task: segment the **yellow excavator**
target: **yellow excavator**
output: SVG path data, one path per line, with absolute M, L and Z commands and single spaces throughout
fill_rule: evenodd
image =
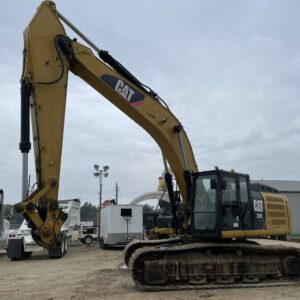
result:
M 133 279 L 140 288 L 147 290 L 161 290 L 194 289 L 217 285 L 218 287 L 262 285 L 279 285 L 300 275 L 300 256 L 299 249 L 288 246 L 263 246 L 247 239 L 251 237 L 275 237 L 284 238 L 291 230 L 291 222 L 287 198 L 276 190 L 260 184 L 251 185 L 249 175 L 218 169 L 199 172 L 189 140 L 182 124 L 172 113 L 166 103 L 150 88 L 142 83 L 106 51 L 100 49 L 59 12 L 53 2 L 44 0 L 38 8 L 36 13 L 24 33 L 24 62 L 21 83 L 21 137 L 20 148 L 25 158 L 30 148 L 29 129 L 30 109 L 32 124 L 37 183 L 37 190 L 15 206 L 16 211 L 23 214 L 32 230 L 32 236 L 37 243 L 48 249 L 50 257 L 62 257 L 64 240 L 60 230 L 67 216 L 59 208 L 57 201 L 60 171 L 68 75 L 69 70 L 81 78 L 148 132 L 159 146 L 162 152 L 165 171 L 165 179 L 169 196 L 172 215 L 172 229 L 175 237 L 163 240 L 143 241 L 134 241 L 125 248 L 125 260 L 129 267 Z M 83 45 L 67 36 L 62 22 L 73 30 L 89 47 Z M 170 169 L 176 179 L 179 191 L 174 191 Z M 91 48 L 98 54 L 99 58 L 92 52 Z

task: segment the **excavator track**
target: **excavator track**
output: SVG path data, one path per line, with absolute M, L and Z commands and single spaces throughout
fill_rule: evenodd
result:
M 181 238 L 179 237 L 175 237 L 173 238 L 164 239 L 154 240 L 134 240 L 127 244 L 124 250 L 124 259 L 127 266 L 128 268 L 130 260 L 130 259 L 133 253 L 137 250 L 143 247 L 148 246 L 152 246 L 165 245 L 170 244 L 181 243 Z
M 144 246 L 139 248 L 130 256 L 129 269 L 133 280 L 140 289 L 150 291 L 190 290 L 201 289 L 213 289 L 263 287 L 282 286 L 299 284 L 300 268 L 300 249 L 286 246 L 267 246 L 239 243 L 212 243 L 197 242 L 188 244 L 170 243 L 172 244 L 165 243 L 154 246 Z

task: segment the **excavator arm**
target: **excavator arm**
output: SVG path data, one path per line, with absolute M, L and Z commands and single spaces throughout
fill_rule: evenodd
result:
M 37 12 L 24 32 L 24 63 L 21 81 L 21 89 L 22 113 L 26 114 L 26 110 L 30 103 L 37 182 L 37 190 L 21 202 L 15 205 L 15 209 L 25 217 L 32 229 L 32 234 L 37 243 L 49 249 L 59 247 L 61 240 L 60 229 L 67 216 L 59 209 L 57 200 L 58 194 L 66 101 L 68 77 L 69 70 L 80 77 L 149 133 L 161 149 L 163 156 L 172 170 L 179 188 L 183 205 L 188 206 L 188 185 L 190 173 L 197 171 L 197 167 L 190 143 L 182 125 L 156 93 L 142 84 L 107 52 L 99 49 L 89 42 L 97 52 L 101 59 L 95 56 L 91 49 L 68 37 L 60 20 L 69 23 L 56 9 L 55 4 L 50 1 L 44 1 L 39 7 Z M 28 142 L 21 139 L 20 148 L 22 152 L 28 153 L 30 147 Z M 22 128 L 21 133 L 29 140 L 29 135 Z M 77 29 L 69 22 L 70 27 L 78 33 Z M 24 116 L 22 123 L 28 119 Z

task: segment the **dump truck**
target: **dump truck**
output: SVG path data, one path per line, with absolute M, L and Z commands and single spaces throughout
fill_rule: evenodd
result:
M 39 252 L 45 249 L 35 241 L 32 236 L 31 231 L 25 218 L 18 230 L 11 231 L 9 235 L 7 254 L 11 260 L 19 260 L 27 258 L 31 256 L 33 252 Z M 73 230 L 75 226 L 80 226 L 80 199 L 72 199 L 70 200 L 59 200 L 59 205 L 63 212 L 68 214 L 68 217 L 61 229 L 61 233 L 64 237 L 64 241 L 63 245 L 61 249 L 61 254 L 64 255 L 67 253 L 68 247 L 71 243 L 72 238 Z

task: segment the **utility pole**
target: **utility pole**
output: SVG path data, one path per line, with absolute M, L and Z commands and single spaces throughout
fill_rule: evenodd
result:
M 118 184 L 116 181 L 116 204 L 118 204 L 118 195 L 119 189 Z

